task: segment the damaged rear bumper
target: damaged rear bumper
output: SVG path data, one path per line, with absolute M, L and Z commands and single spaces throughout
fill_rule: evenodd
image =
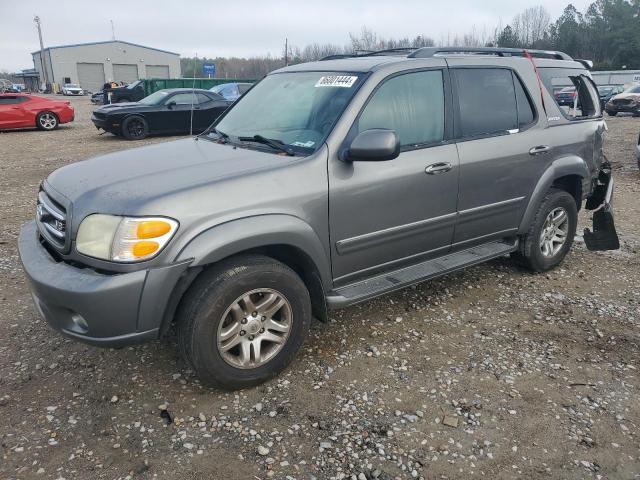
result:
M 596 187 L 593 193 L 588 199 L 586 205 L 586 209 L 594 211 L 592 220 L 593 226 L 593 232 L 588 228 L 584 230 L 584 240 L 588 249 L 594 251 L 615 250 L 620 248 L 619 239 L 615 228 L 613 202 L 614 181 L 612 177 L 611 168 L 610 164 L 606 163 L 603 166 L 599 174 Z

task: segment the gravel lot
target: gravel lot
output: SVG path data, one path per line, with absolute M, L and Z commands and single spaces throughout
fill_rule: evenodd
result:
M 179 356 L 173 338 L 131 348 L 109 351 L 72 342 L 53 332 L 35 312 L 20 266 L 15 245 L 20 225 L 34 216 L 34 203 L 39 182 L 53 169 L 89 156 L 140 145 L 97 133 L 89 119 L 91 107 L 87 97 L 70 99 L 77 111 L 76 121 L 53 132 L 26 131 L 0 133 L 0 186 L 2 191 L 0 249 L 0 478 L 101 479 L 135 478 L 206 479 L 455 478 L 640 478 L 640 332 L 640 237 L 639 233 L 640 179 L 634 154 L 640 119 L 625 117 L 608 119 L 607 154 L 616 167 L 616 220 L 623 247 L 617 252 L 589 253 L 579 238 L 562 267 L 544 275 L 529 274 L 503 259 L 334 313 L 328 326 L 317 324 L 294 365 L 271 383 L 231 394 L 202 387 Z M 589 223 L 583 214 L 579 231 Z M 158 137 L 145 143 L 170 140 Z

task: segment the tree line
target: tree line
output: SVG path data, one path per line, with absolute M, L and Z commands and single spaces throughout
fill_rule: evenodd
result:
M 498 25 L 490 29 L 473 27 L 463 35 L 447 36 L 436 39 L 428 35 L 418 35 L 412 38 L 384 38 L 364 26 L 359 33 L 349 33 L 349 42 L 344 45 L 326 43 L 315 43 L 301 47 L 291 45 L 279 56 L 257 56 L 249 58 L 220 58 L 204 59 L 182 58 L 182 72 L 184 77 L 202 77 L 202 62 L 216 62 L 217 76 L 229 78 L 259 78 L 273 70 L 284 66 L 285 60 L 289 64 L 312 61 L 331 55 L 406 47 L 443 46 L 492 46 L 560 50 L 576 58 L 594 60 L 595 69 L 640 69 L 640 0 L 597 0 L 588 7 L 585 12 L 581 12 L 572 4 L 567 5 L 562 14 L 555 21 L 544 7 L 534 6 L 526 9 L 517 15 L 507 25 Z

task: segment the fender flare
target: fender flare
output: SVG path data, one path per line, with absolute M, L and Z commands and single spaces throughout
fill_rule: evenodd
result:
M 518 229 L 518 234 L 525 234 L 528 230 L 540 204 L 548 191 L 555 181 L 559 178 L 570 175 L 576 175 L 580 177 L 584 186 L 584 179 L 590 178 L 589 169 L 585 161 L 581 158 L 577 156 L 572 155 L 559 158 L 553 161 L 541 176 L 532 193 Z
M 323 285 L 328 289 L 332 281 L 329 257 L 319 237 L 310 225 L 300 218 L 286 214 L 269 214 L 241 218 L 219 224 L 201 232 L 191 240 L 177 255 L 174 262 L 192 259 L 191 267 L 205 266 L 233 255 L 250 249 L 275 245 L 284 245 L 296 248 L 306 254 L 316 267 Z

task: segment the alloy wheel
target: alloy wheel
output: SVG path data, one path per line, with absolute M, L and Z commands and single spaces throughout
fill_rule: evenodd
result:
M 42 114 L 39 117 L 39 122 L 42 128 L 46 130 L 49 130 L 54 129 L 57 123 L 57 119 L 56 118 L 52 113 L 47 112 Z
M 562 248 L 566 242 L 569 228 L 569 217 L 567 211 L 562 207 L 557 207 L 548 214 L 542 228 L 539 241 L 539 245 L 543 256 L 550 258 L 555 256 Z
M 217 348 L 225 362 L 234 367 L 244 369 L 256 368 L 268 362 L 278 354 L 285 344 L 292 328 L 292 308 L 288 300 L 278 291 L 266 288 L 252 290 L 245 293 L 239 297 L 227 308 L 219 325 L 217 335 Z

